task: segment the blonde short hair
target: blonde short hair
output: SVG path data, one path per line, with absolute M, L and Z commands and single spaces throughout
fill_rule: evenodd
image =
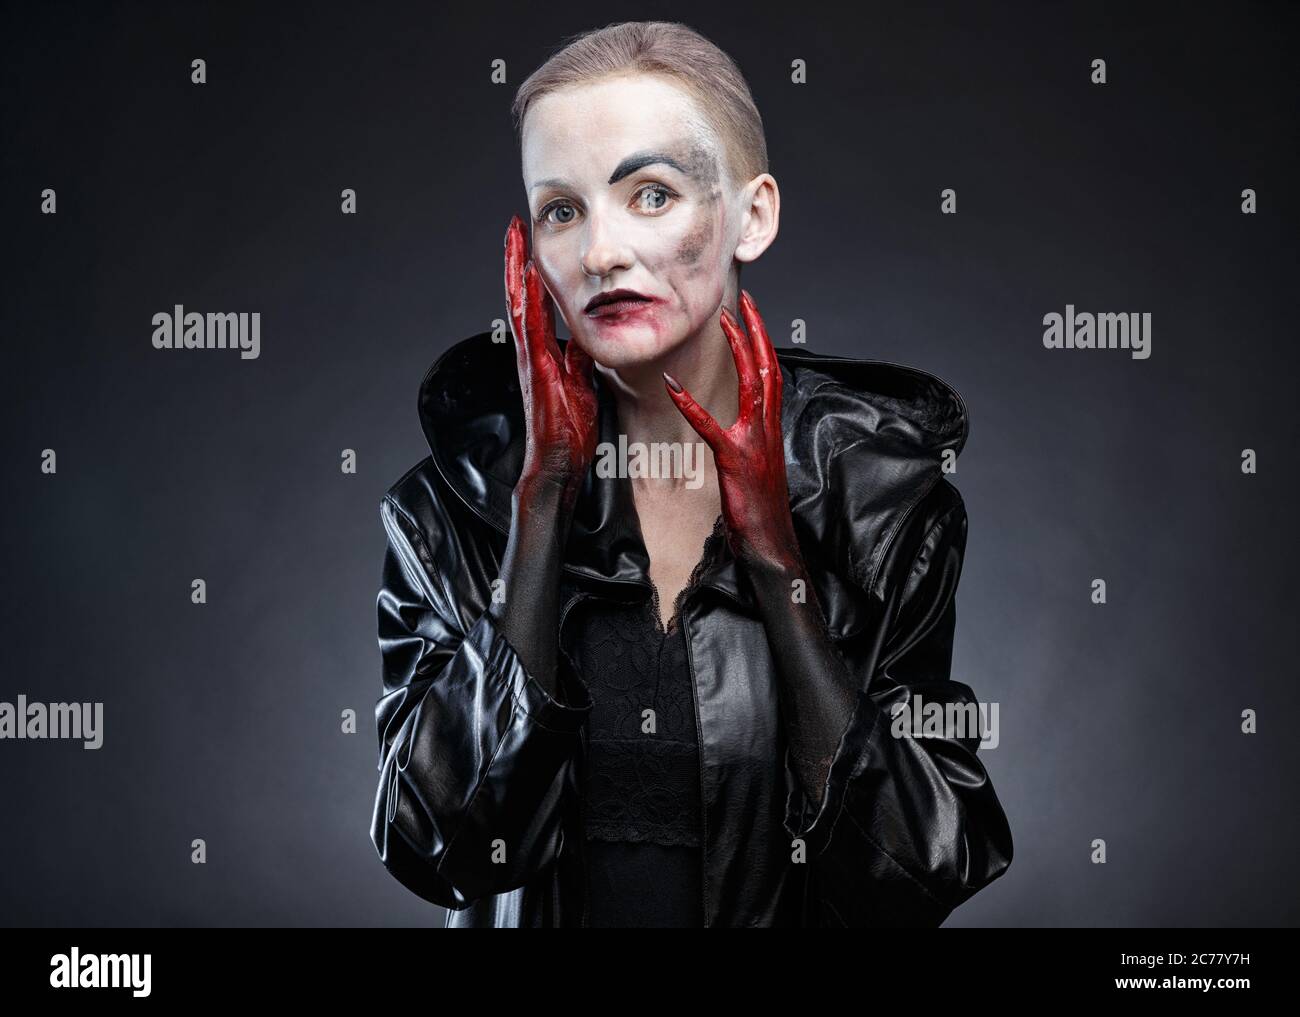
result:
M 521 136 L 523 122 L 530 105 L 540 97 L 562 87 L 633 72 L 667 75 L 694 97 L 706 121 L 721 140 L 727 170 L 734 183 L 741 184 L 768 170 L 767 149 L 762 121 L 746 81 L 735 62 L 712 42 L 684 24 L 664 21 L 621 22 L 569 37 L 562 46 L 520 85 L 511 108 L 516 134 Z

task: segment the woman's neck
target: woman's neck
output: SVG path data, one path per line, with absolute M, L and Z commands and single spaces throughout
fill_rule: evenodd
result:
M 663 376 L 665 372 L 677 380 L 706 411 L 725 429 L 735 421 L 738 411 L 738 378 L 730 345 L 716 317 L 706 330 L 696 334 L 662 357 L 635 366 L 601 371 L 604 380 L 610 385 L 617 405 L 619 428 L 629 443 L 673 442 L 683 444 L 703 441 L 668 396 Z

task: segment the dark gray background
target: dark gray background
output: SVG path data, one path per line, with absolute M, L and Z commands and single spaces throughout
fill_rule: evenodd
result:
M 768 322 L 807 319 L 810 350 L 914 364 L 950 381 L 968 402 L 973 430 L 955 477 L 971 516 L 952 675 L 1001 707 L 1001 746 L 982 754 L 1014 829 L 1015 859 L 1007 874 L 954 913 L 948 925 L 1231 925 L 1296 923 L 1295 479 L 1296 117 L 1295 34 L 1286 8 L 1235 3 L 1208 10 L 1034 4 L 993 12 L 902 4 L 780 8 L 687 4 L 414 5 L 73 7 L 7 4 L 3 31 L 4 421 L 4 656 L 0 700 L 105 701 L 105 744 L 97 753 L 68 742 L 0 742 L 0 922 L 38 925 L 441 924 L 442 915 L 385 873 L 367 836 L 379 762 L 372 708 L 381 688 L 374 604 L 384 543 L 377 502 L 387 486 L 427 453 L 416 414 L 416 387 L 435 355 L 503 314 L 501 247 L 509 216 L 526 209 L 508 107 L 516 87 L 567 34 L 624 19 L 677 16 L 737 58 L 763 115 L 784 209 L 779 239 L 745 278 Z M 179 302 L 196 311 L 262 311 L 262 356 L 153 350 L 151 316 Z M 1084 311 L 1151 311 L 1154 355 L 1044 350 L 1041 317 L 1069 303 Z M 339 214 L 341 188 L 358 190 L 359 215 Z M 1110 84 L 1089 84 L 1092 58 L 1108 60 Z M 943 187 L 958 190 L 959 214 L 938 214 Z M 43 187 L 57 188 L 58 215 L 38 214 Z M 1240 474 L 1241 448 L 1258 450 L 1259 475 Z M 1260 214 L 1238 212 L 1243 187 L 1258 190 Z M 809 85 L 788 83 L 793 58 L 808 60 Z M 340 449 L 358 450 L 359 474 L 340 474 Z M 209 84 L 190 85 L 190 60 L 207 59 Z M 1242 708 L 1259 711 L 1259 734 L 1239 733 Z M 58 476 L 38 472 L 44 447 L 58 450 Z M 193 577 L 208 580 L 209 604 L 190 604 Z M 207 839 L 208 864 L 190 864 L 191 838 Z M 492 59 L 507 60 L 509 85 L 489 83 Z M 1091 605 L 1089 583 L 1108 580 L 1109 604 Z M 359 713 L 358 734 L 339 733 L 342 709 Z M 1092 839 L 1107 840 L 1108 864 L 1089 863 Z

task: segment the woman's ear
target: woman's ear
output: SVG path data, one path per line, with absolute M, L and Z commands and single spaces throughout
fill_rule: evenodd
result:
M 779 226 L 780 199 L 778 186 L 772 174 L 764 173 L 751 180 L 743 190 L 740 202 L 741 208 L 741 229 L 735 257 L 739 262 L 754 262 L 776 238 Z

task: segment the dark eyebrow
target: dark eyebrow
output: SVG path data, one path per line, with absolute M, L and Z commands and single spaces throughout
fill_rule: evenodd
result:
M 666 164 L 684 175 L 693 176 L 677 159 L 667 153 L 650 151 L 633 154 L 623 159 L 614 170 L 606 183 L 613 184 L 634 172 L 648 165 L 657 164 Z
M 693 177 L 693 173 L 681 164 L 679 160 L 665 152 L 648 151 L 633 154 L 624 158 L 615 169 L 607 181 L 611 185 L 642 168 L 649 165 L 662 164 L 669 166 L 686 176 Z M 535 190 L 542 187 L 554 187 L 562 189 L 568 186 L 567 181 L 559 178 L 547 178 L 534 183 L 531 189 Z

